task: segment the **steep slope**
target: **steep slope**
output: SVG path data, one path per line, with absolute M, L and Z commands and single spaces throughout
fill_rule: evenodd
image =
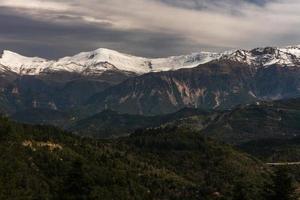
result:
M 273 100 L 298 96 L 300 95 L 300 67 L 294 66 L 284 67 L 280 65 L 274 65 L 267 67 L 256 67 L 245 63 L 227 60 L 218 60 L 190 69 L 183 69 L 175 71 L 152 73 L 129 79 L 94 96 L 87 103 L 84 112 L 89 113 L 94 111 L 98 112 L 106 108 L 118 111 L 122 113 L 126 113 L 150 115 L 154 115 L 173 112 L 184 107 L 190 107 L 208 109 L 223 109 L 231 108 L 239 104 L 245 104 L 261 100 Z
M 245 195 L 252 199 L 262 199 L 263 183 L 268 180 L 268 172 L 260 162 L 246 155 L 233 150 L 230 146 L 222 145 L 209 139 L 202 138 L 199 134 L 185 130 L 167 129 L 162 129 L 142 131 L 128 138 L 107 141 L 83 139 L 50 127 L 21 125 L 11 122 L 6 119 L 0 118 L 0 148 L 1 152 L 0 163 L 0 199 L 132 199 L 212 199 L 224 197 L 229 199 L 236 198 L 235 195 Z M 237 194 L 233 191 L 241 191 Z

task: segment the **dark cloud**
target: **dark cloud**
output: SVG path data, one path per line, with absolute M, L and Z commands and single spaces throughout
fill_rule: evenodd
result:
M 8 49 L 22 54 L 28 56 L 38 56 L 48 58 L 57 58 L 68 55 L 72 55 L 82 51 L 88 51 L 99 48 L 109 48 L 141 56 L 148 56 L 153 57 L 175 55 L 173 54 L 189 53 L 194 50 L 201 48 L 201 46 L 191 44 L 183 38 L 174 34 L 164 34 L 152 32 L 144 32 L 140 30 L 134 30 L 128 31 L 116 30 L 106 25 L 101 26 L 90 24 L 78 23 L 68 25 L 35 20 L 24 16 L 9 14 L 9 10 L 1 8 L 0 11 L 0 50 Z
M 30 56 L 39 56 L 49 58 L 56 58 L 68 55 L 72 55 L 82 51 L 88 51 L 99 48 L 108 48 L 135 55 L 153 57 L 160 57 L 188 53 L 202 50 L 219 51 L 235 48 L 248 48 L 271 45 L 287 45 L 300 43 L 300 25 L 299 16 L 300 2 L 296 0 L 288 0 L 284 1 L 276 0 L 126 0 L 125 4 L 123 0 L 101 0 L 101 4 L 96 0 L 85 1 L 81 0 L 67 0 L 63 1 L 53 0 L 20 0 L 16 1 L 0 0 L 0 49 L 9 49 Z

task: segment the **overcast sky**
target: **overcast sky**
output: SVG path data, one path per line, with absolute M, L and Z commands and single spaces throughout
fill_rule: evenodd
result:
M 260 46 L 280 46 L 296 44 L 300 44 L 300 0 L 295 0 L 0 0 L 0 49 L 8 49 L 29 56 L 37 56 L 49 58 L 56 58 L 77 53 L 83 51 L 88 51 L 99 48 L 108 48 L 140 56 L 155 57 L 184 54 L 203 50 L 208 51 L 221 51 L 229 49 L 243 48 L 247 49 Z

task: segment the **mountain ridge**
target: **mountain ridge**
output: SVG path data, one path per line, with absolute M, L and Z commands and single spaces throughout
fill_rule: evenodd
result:
M 284 48 L 275 48 L 269 47 L 250 50 L 238 50 L 222 54 L 212 54 L 205 52 L 198 54 L 165 58 L 152 59 L 151 62 L 145 58 L 131 56 L 102 48 L 91 52 L 84 52 L 71 57 L 65 57 L 56 62 L 36 57 L 30 58 L 6 51 L 0 58 L 0 100 L 1 110 L 6 113 L 12 114 L 23 110 L 35 108 L 55 108 L 61 111 L 73 110 L 87 117 L 85 114 L 92 115 L 108 108 L 123 113 L 149 115 L 156 115 L 172 113 L 186 107 L 209 109 L 229 109 L 239 104 L 246 104 L 261 100 L 272 100 L 300 96 L 300 46 L 292 46 Z
M 155 71 L 163 71 L 174 70 L 182 68 L 186 68 L 195 67 L 200 64 L 208 62 L 220 56 L 220 53 L 201 52 L 188 55 L 175 56 L 164 58 L 153 58 L 155 59 L 139 57 L 121 53 L 113 50 L 102 48 L 100 48 L 93 51 L 87 52 L 82 52 L 73 56 L 64 57 L 57 60 L 49 60 L 37 57 L 26 57 L 8 50 L 4 50 L 0 59 L 0 64 L 14 72 L 21 75 L 38 75 L 47 72 L 66 71 L 71 72 L 75 72 L 87 75 L 97 74 L 101 74 L 106 71 L 112 70 L 119 70 L 119 71 L 136 73 L 137 75 Z
M 86 112 L 100 111 L 106 108 L 112 109 L 124 113 L 150 115 L 165 114 L 174 112 L 184 107 L 189 107 L 205 109 L 229 109 L 239 104 L 244 104 L 251 103 L 262 100 L 275 100 L 300 96 L 300 81 L 299 77 L 300 73 L 300 68 L 296 66 L 283 67 L 277 64 L 266 67 L 257 67 L 235 61 L 220 60 L 201 65 L 195 68 L 172 71 L 145 74 L 140 76 L 128 79 L 117 85 L 109 88 L 91 97 L 86 103 L 87 108 Z
M 0 58 L 0 71 L 4 71 L 4 69 L 14 72 L 20 75 L 39 75 L 45 73 L 62 71 L 79 73 L 85 75 L 99 75 L 107 71 L 115 71 L 130 72 L 139 75 L 151 72 L 171 71 L 186 68 L 192 68 L 212 61 L 223 60 L 230 60 L 244 63 L 255 66 L 269 66 L 275 64 L 279 64 L 285 66 L 289 66 L 300 65 L 300 45 L 293 45 L 295 46 L 279 47 L 267 47 L 257 48 L 250 50 L 237 49 L 218 53 L 201 51 L 196 53 L 192 53 L 187 55 L 172 56 L 164 58 L 148 58 L 135 56 L 108 49 L 101 48 L 88 52 L 82 52 L 73 56 L 64 57 L 56 60 L 52 60 L 36 57 L 27 57 L 8 50 L 4 50 Z

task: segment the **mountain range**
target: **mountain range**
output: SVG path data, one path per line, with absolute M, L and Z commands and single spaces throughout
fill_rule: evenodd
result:
M 16 73 L 20 75 L 38 75 L 48 73 L 62 72 L 79 73 L 88 76 L 99 75 L 107 71 L 121 71 L 125 73 L 129 73 L 142 74 L 152 72 L 175 70 L 182 68 L 190 68 L 195 67 L 200 64 L 202 64 L 221 57 L 222 53 L 214 53 L 206 52 L 194 53 L 190 55 L 176 56 L 165 58 L 152 59 L 133 56 L 125 54 L 112 50 L 100 48 L 94 51 L 80 53 L 71 57 L 66 57 L 56 60 L 51 60 L 35 57 L 26 57 L 10 51 L 4 50 L 0 60 L 1 67 L 1 71 L 8 71 Z
M 7 199 L 161 199 L 259 199 L 263 200 L 282 199 L 281 194 L 296 198 L 300 180 L 299 166 L 289 166 L 289 163 L 298 163 L 300 156 L 300 83 L 299 46 L 280 48 L 271 47 L 215 53 L 202 52 L 184 56 L 154 59 L 136 57 L 105 49 L 100 49 L 57 60 L 48 60 L 40 58 L 29 58 L 5 50 L 0 60 L 0 111 L 14 120 L 0 116 L 0 147 L 2 154 L 0 161 L 0 198 Z M 282 170 L 272 165 L 288 165 Z
M 282 48 L 267 47 L 265 48 L 257 48 L 249 51 L 247 50 L 234 50 L 221 53 L 205 52 L 194 53 L 189 55 L 174 56 L 166 58 L 159 58 L 153 59 L 133 56 L 117 52 L 113 50 L 101 48 L 90 52 L 83 52 L 71 57 L 66 57 L 56 60 L 49 60 L 37 57 L 26 57 L 10 51 L 8 50 L 4 50 L 0 59 L 0 70 L 3 72 L 12 72 L 21 75 L 38 75 L 47 73 L 66 72 L 78 73 L 89 76 L 101 74 L 107 71 L 119 71 L 131 73 L 142 74 L 153 72 L 176 70 L 183 68 L 192 68 L 205 63 L 215 60 L 230 60 L 245 63 L 254 66 L 269 66 L 274 64 L 278 64 L 286 66 L 295 66 L 300 64 L 300 45 L 295 45 Z
M 251 50 L 234 50 L 221 53 L 200 52 L 187 55 L 153 59 L 137 57 L 106 49 L 100 49 L 90 52 L 83 52 L 71 57 L 67 57 L 56 60 L 50 60 L 34 57 L 27 57 L 5 50 L 0 59 L 0 98 L 1 112 L 11 115 L 17 112 L 35 108 L 56 110 L 70 114 L 76 119 L 82 119 L 93 115 L 104 110 L 108 109 L 123 113 L 146 115 L 157 115 L 175 112 L 185 107 L 199 108 L 208 110 L 215 109 L 228 109 L 240 104 L 246 104 L 264 100 L 274 100 L 295 97 L 300 95 L 300 45 L 279 48 L 273 47 L 258 48 Z

